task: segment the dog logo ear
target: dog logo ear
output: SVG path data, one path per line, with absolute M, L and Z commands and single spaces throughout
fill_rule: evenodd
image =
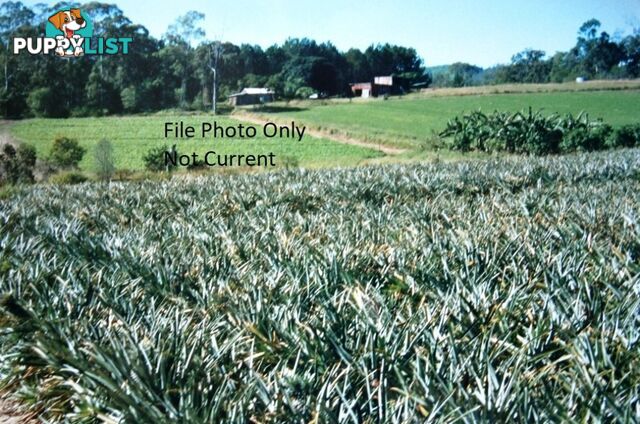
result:
M 49 21 L 53 24 L 55 28 L 60 30 L 63 22 L 64 17 L 64 12 L 59 12 L 49 17 Z

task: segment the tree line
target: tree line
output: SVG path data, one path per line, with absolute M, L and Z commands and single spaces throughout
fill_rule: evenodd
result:
M 89 56 L 76 60 L 63 60 L 52 55 L 13 55 L 10 50 L 12 37 L 42 37 L 48 16 L 60 9 L 69 7 L 69 3 L 60 3 L 53 6 L 39 5 L 30 8 L 19 2 L 5 2 L 0 7 L 0 25 L 2 86 L 0 90 L 0 113 L 6 117 L 40 116 L 57 117 L 133 113 L 175 108 L 196 110 L 209 108 L 212 101 L 213 69 L 217 72 L 217 96 L 221 99 L 245 87 L 270 87 L 282 98 L 306 97 L 315 92 L 328 96 L 349 94 L 349 82 L 370 80 L 376 75 L 395 75 L 401 78 L 407 90 L 413 84 L 429 82 L 422 61 L 414 49 L 390 44 L 373 45 L 365 50 L 353 49 L 341 53 L 331 42 L 320 43 L 306 38 L 293 38 L 264 49 L 257 45 L 205 40 L 205 33 L 201 26 L 205 15 L 192 11 L 178 18 L 161 38 L 154 38 L 143 25 L 134 23 L 115 5 L 94 2 L 76 6 L 94 22 L 94 37 L 130 37 L 134 40 L 127 55 Z
M 636 28 L 630 35 L 613 37 L 605 31 L 600 31 L 601 23 L 596 19 L 589 19 L 579 29 L 575 46 L 566 52 L 558 52 L 548 57 L 545 51 L 533 49 L 527 49 L 512 56 L 510 63 L 485 69 L 468 63 L 459 62 L 445 67 L 432 68 L 433 85 L 443 87 L 457 87 L 478 85 L 512 83 L 540 83 L 572 81 L 580 77 L 587 79 L 623 79 L 640 77 L 640 28 Z
M 378 75 L 395 75 L 404 91 L 434 83 L 439 86 L 457 86 L 511 82 L 534 82 L 565 81 L 580 76 L 591 78 L 636 78 L 640 72 L 640 32 L 615 40 L 605 32 L 598 33 L 601 24 L 596 20 L 587 21 L 580 29 L 576 46 L 568 52 L 556 54 L 548 58 L 539 50 L 527 50 L 514 56 L 511 64 L 485 69 L 468 64 L 457 63 L 436 74 L 428 71 L 414 48 L 387 44 L 370 45 L 365 51 L 353 48 L 343 53 L 329 42 L 320 43 L 306 38 L 292 38 L 265 48 L 255 45 L 206 40 L 202 25 L 204 14 L 192 11 L 178 18 L 161 38 L 152 37 L 144 26 L 133 22 L 115 5 L 96 2 L 85 4 L 61 3 L 51 6 L 39 4 L 30 8 L 19 2 L 9 1 L 0 5 L 0 115 L 13 118 L 36 116 L 51 117 L 88 116 L 147 112 L 166 109 L 203 110 L 211 107 L 213 90 L 213 68 L 217 75 L 216 95 L 219 100 L 245 87 L 270 87 L 280 99 L 306 98 L 313 93 L 329 96 L 350 96 L 349 83 L 367 81 Z M 59 9 L 78 7 L 94 22 L 94 37 L 130 37 L 134 39 L 127 55 L 89 56 L 79 59 L 63 60 L 52 55 L 11 54 L 11 40 L 15 37 L 42 37 L 48 17 Z

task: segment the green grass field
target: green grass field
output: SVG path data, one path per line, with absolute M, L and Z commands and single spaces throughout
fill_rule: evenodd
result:
M 214 151 L 218 153 L 257 154 L 272 152 L 281 160 L 295 157 L 301 166 L 315 168 L 341 166 L 354 166 L 365 163 L 413 161 L 434 158 L 434 152 L 429 150 L 429 143 L 433 133 L 443 129 L 447 121 L 457 115 L 480 109 L 487 112 L 497 110 L 516 111 L 530 107 L 561 114 L 585 111 L 593 118 L 601 118 L 614 126 L 640 122 L 640 90 L 606 91 L 494 94 L 438 97 L 402 98 L 323 102 L 303 102 L 287 106 L 279 104 L 269 109 L 276 112 L 258 112 L 261 118 L 283 123 L 296 122 L 324 132 L 330 137 L 334 134 L 340 134 L 371 143 L 406 148 L 410 150 L 398 156 L 385 157 L 374 148 L 370 149 L 335 142 L 325 138 L 314 138 L 306 135 L 302 142 L 283 139 L 268 139 L 259 137 L 253 140 L 224 140 L 195 138 L 188 140 L 163 139 L 164 122 L 181 120 L 188 124 L 198 126 L 204 121 L 212 122 L 214 118 L 209 115 L 191 115 L 161 114 L 149 116 L 59 119 L 33 119 L 21 121 L 12 126 L 12 134 L 20 141 L 31 143 L 36 147 L 39 157 L 47 157 L 53 138 L 60 135 L 76 138 L 89 151 L 81 163 L 83 171 L 93 171 L 92 146 L 103 137 L 111 140 L 114 145 L 117 169 L 143 169 L 143 156 L 152 146 L 178 144 L 178 151 L 184 153 Z M 461 153 L 441 151 L 437 154 L 440 159 L 460 159 Z M 238 122 L 228 117 L 215 117 L 222 125 L 237 125 Z
M 310 137 L 305 135 L 302 141 L 288 139 L 257 137 L 250 140 L 237 138 L 220 140 L 211 138 L 175 139 L 164 139 L 164 122 L 181 121 L 199 128 L 202 122 L 217 122 L 222 125 L 238 125 L 238 121 L 229 118 L 206 115 L 163 115 L 149 116 L 53 119 L 33 119 L 21 121 L 12 126 L 12 135 L 22 142 L 26 142 L 35 146 L 39 157 L 46 157 L 56 136 L 61 135 L 77 139 L 88 151 L 80 165 L 82 170 L 89 171 L 94 170 L 94 161 L 91 148 L 103 137 L 113 142 L 115 156 L 116 168 L 136 170 L 144 168 L 143 157 L 150 148 L 165 144 L 169 146 L 176 144 L 179 153 L 197 152 L 201 154 L 211 150 L 221 154 L 264 154 L 270 152 L 276 153 L 276 166 L 286 157 L 296 158 L 301 166 L 312 167 L 353 166 L 369 158 L 374 158 L 382 155 L 374 150 L 334 142 L 329 140 Z
M 486 112 L 491 112 L 495 110 L 516 111 L 531 107 L 535 110 L 542 109 L 550 113 L 570 113 L 577 114 L 581 111 L 587 111 L 592 118 L 601 118 L 614 126 L 640 122 L 640 90 L 612 91 L 531 93 L 474 95 L 460 96 L 411 98 L 372 99 L 367 101 L 355 100 L 351 102 L 303 102 L 295 106 L 276 108 L 277 113 L 262 114 L 265 116 L 286 121 L 292 119 L 310 126 L 330 131 L 337 130 L 352 136 L 399 147 L 413 148 L 428 140 L 433 131 L 439 132 L 443 129 L 448 119 L 463 113 L 480 109 Z

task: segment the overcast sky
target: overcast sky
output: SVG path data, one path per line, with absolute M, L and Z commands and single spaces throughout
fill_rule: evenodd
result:
M 321 41 L 331 41 L 341 50 L 356 47 L 363 49 L 372 44 L 387 42 L 416 48 L 428 67 L 459 61 L 467 62 L 485 67 L 509 61 L 513 54 L 528 47 L 545 50 L 548 54 L 567 50 L 574 45 L 578 28 L 585 21 L 594 17 L 601 21 L 604 29 L 612 35 L 632 32 L 633 27 L 640 28 L 640 0 L 545 0 L 541 1 L 509 0 L 406 0 L 402 1 L 278 0 L 269 1 L 249 0 L 224 1 L 220 0 L 160 0 L 154 1 L 123 0 L 115 2 L 130 19 L 147 27 L 154 36 L 161 36 L 176 17 L 194 9 L 206 14 L 204 26 L 208 39 L 220 39 L 238 44 L 243 43 L 258 44 L 265 47 L 275 43 L 281 43 L 289 37 L 306 37 Z M 26 1 L 25 4 L 33 5 L 38 1 Z

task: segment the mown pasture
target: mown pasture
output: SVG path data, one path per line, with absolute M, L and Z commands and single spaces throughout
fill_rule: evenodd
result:
M 442 143 L 433 136 L 445 128 L 448 120 L 473 110 L 494 111 L 511 111 L 543 109 L 544 113 L 577 114 L 584 110 L 593 119 L 600 118 L 614 126 L 640 122 L 640 90 L 610 90 L 608 91 L 552 92 L 397 98 L 371 100 L 302 102 L 291 105 L 278 104 L 265 110 L 248 110 L 243 111 L 261 119 L 287 125 L 293 121 L 326 134 L 325 139 L 306 136 L 302 142 L 286 139 L 257 137 L 252 140 L 217 140 L 197 138 L 186 140 L 164 139 L 164 123 L 181 121 L 197 127 L 203 122 L 217 121 L 223 125 L 238 125 L 238 121 L 228 117 L 203 114 L 162 114 L 147 116 L 56 119 L 32 119 L 16 122 L 10 130 L 18 140 L 33 144 L 37 149 L 39 157 L 46 157 L 54 138 L 59 135 L 75 138 L 89 151 L 79 166 L 85 171 L 93 171 L 92 148 L 99 139 L 106 138 L 113 142 L 117 168 L 138 170 L 144 167 L 142 157 L 150 148 L 165 144 L 170 146 L 176 143 L 179 151 L 187 153 L 213 150 L 218 153 L 253 154 L 276 153 L 282 163 L 293 158 L 300 166 L 315 168 L 358 165 L 381 160 L 383 154 L 377 150 L 379 145 L 393 146 L 407 149 L 406 153 L 392 157 L 382 158 L 386 162 L 434 158 L 434 143 Z M 369 143 L 371 148 L 338 143 L 328 139 L 336 135 L 341 135 Z M 438 158 L 459 159 L 462 155 L 439 149 Z
M 462 114 L 478 110 L 486 112 L 501 111 L 514 112 L 531 108 L 535 110 L 543 109 L 547 113 L 571 114 L 576 115 L 583 111 L 587 113 L 594 119 L 601 118 L 612 126 L 640 123 L 640 90 L 610 90 L 606 91 L 583 91 L 464 95 L 413 97 L 395 97 L 367 100 L 355 99 L 351 102 L 339 101 L 310 101 L 287 105 L 274 106 L 268 109 L 269 113 L 254 111 L 267 119 L 292 120 L 330 132 L 337 132 L 376 143 L 413 149 L 430 143 L 434 134 L 443 130 L 448 120 Z
M 119 169 L 139 170 L 144 168 L 143 158 L 149 149 L 165 145 L 169 148 L 176 143 L 179 153 L 190 154 L 195 151 L 200 155 L 212 150 L 219 154 L 267 154 L 272 151 L 277 157 L 276 166 L 295 159 L 299 165 L 306 167 L 319 167 L 354 166 L 370 158 L 381 156 L 377 151 L 305 135 L 302 141 L 288 138 L 265 138 L 261 132 L 261 127 L 257 125 L 257 136 L 250 139 L 232 138 L 215 139 L 210 137 L 202 138 L 198 131 L 203 121 L 213 124 L 214 120 L 221 126 L 236 126 L 241 123 L 225 116 L 177 114 L 159 114 L 148 116 L 51 119 L 31 119 L 16 122 L 11 128 L 12 135 L 20 141 L 35 145 L 39 157 L 44 158 L 48 155 L 53 141 L 58 136 L 64 136 L 76 139 L 87 151 L 80 165 L 82 170 L 90 172 L 94 169 L 93 147 L 102 138 L 110 140 L 114 148 L 115 166 Z M 196 127 L 196 137 L 188 139 L 164 138 L 165 122 L 179 122 Z

